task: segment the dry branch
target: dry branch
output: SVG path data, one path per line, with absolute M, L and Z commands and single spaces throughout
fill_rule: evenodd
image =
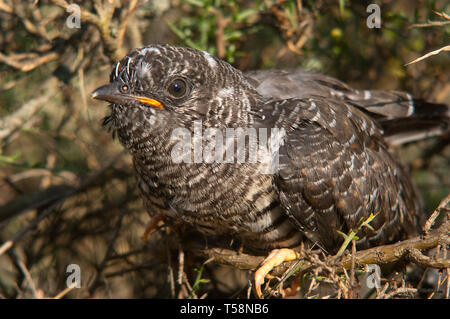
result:
M 420 253 L 439 245 L 450 245 L 450 221 L 447 214 L 446 221 L 438 228 L 431 231 L 425 236 L 420 236 L 393 244 L 380 246 L 356 252 L 354 256 L 349 255 L 338 258 L 334 256 L 330 256 L 326 262 L 335 267 L 340 271 L 352 268 L 352 262 L 359 266 L 370 264 L 384 265 L 404 259 L 421 266 L 441 269 L 450 268 L 450 259 L 432 259 Z M 203 248 L 197 243 L 190 243 L 189 250 L 207 259 L 211 259 L 218 263 L 232 266 L 240 269 L 253 270 L 259 266 L 265 257 L 251 255 L 224 248 Z M 283 275 L 296 261 L 286 262 L 277 267 L 272 270 L 271 274 L 277 276 Z M 305 271 L 314 265 L 307 258 L 299 261 L 303 263 L 299 270 Z M 450 203 L 450 195 L 438 206 L 442 208 Z
M 0 0 L 0 11 L 3 11 L 9 13 L 13 13 L 13 9 L 7 4 L 2 0 Z
M 46 103 L 50 98 L 54 96 L 57 89 L 57 78 L 52 77 L 43 84 L 42 86 L 44 93 L 31 100 L 26 103 L 13 113 L 7 116 L 0 120 L 0 141 L 6 138 L 12 134 L 16 130 L 22 126 L 34 116 Z
M 80 17 L 83 22 L 87 22 L 93 24 L 99 31 L 104 48 L 104 52 L 111 62 L 114 63 L 121 59 L 124 54 L 121 51 L 120 45 L 121 40 L 112 36 L 112 18 L 115 8 L 114 4 L 106 2 L 104 2 L 103 6 L 99 6 L 95 5 L 98 15 L 91 13 L 80 6 Z M 66 11 L 70 4 L 64 0 L 50 0 L 50 2 L 63 9 Z M 134 10 L 136 6 L 135 0 L 131 2 L 128 11 L 131 14 Z M 127 23 L 127 17 L 125 17 L 121 27 L 124 29 Z
M 1 53 L 0 54 L 0 61 L 23 72 L 27 72 L 32 70 L 40 66 L 49 62 L 57 60 L 59 58 L 59 54 L 55 52 L 48 52 L 41 56 L 37 56 L 33 58 L 23 60 L 14 58 L 10 56 L 7 56 Z
M 40 209 L 42 210 L 38 216 L 9 239 L 4 242 L 0 245 L 0 256 L 14 246 L 13 245 L 51 213 L 66 200 L 72 196 L 81 193 L 105 183 L 115 176 L 118 177 L 124 177 L 124 172 L 117 170 L 112 170 L 111 167 L 123 153 L 121 153 L 113 158 L 100 169 L 90 174 L 84 179 L 80 181 L 77 186 L 69 185 L 65 185 L 53 186 L 49 189 L 36 194 L 28 195 L 27 201 L 13 202 L 0 207 L 0 227 L 4 223 L 28 211 L 35 209 Z M 53 196 L 48 196 L 50 192 Z
M 431 56 L 436 55 L 442 52 L 446 51 L 450 51 L 450 45 L 448 45 L 446 46 L 441 48 L 430 52 L 410 62 L 404 65 L 407 66 L 416 63 L 430 57 Z
M 440 26 L 444 26 L 448 24 L 450 24 L 450 21 L 428 21 L 425 23 L 418 24 L 414 24 L 410 27 L 417 27 L 421 28 L 428 27 Z

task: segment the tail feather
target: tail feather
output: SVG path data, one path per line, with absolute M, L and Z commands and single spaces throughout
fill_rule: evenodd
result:
M 378 120 L 384 131 L 384 135 L 387 141 L 391 145 L 397 145 L 416 141 L 431 137 L 450 134 L 450 107 L 447 105 L 427 102 L 419 99 L 411 99 L 410 107 L 405 107 L 403 114 L 397 114 L 389 113 L 385 116 L 381 116 Z M 365 109 L 372 112 L 370 106 Z
M 358 90 L 334 78 L 318 73 L 306 71 L 299 69 L 291 70 L 265 70 L 246 72 L 246 77 L 259 93 L 265 96 L 278 99 L 299 98 L 308 98 L 315 95 L 337 99 L 353 105 L 378 121 L 384 130 L 384 135 L 388 143 L 393 145 L 406 143 L 434 136 L 444 135 L 450 132 L 450 105 L 432 103 L 422 100 L 413 98 L 409 93 L 391 90 Z

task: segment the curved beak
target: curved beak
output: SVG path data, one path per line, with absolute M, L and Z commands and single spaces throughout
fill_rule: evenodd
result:
M 110 83 L 110 84 L 102 86 L 98 88 L 91 93 L 91 97 L 95 99 L 101 100 L 116 104 L 126 104 L 130 102 L 131 100 L 129 96 L 121 93 L 119 90 L 118 85 L 115 83 Z
M 159 101 L 149 98 L 141 96 L 135 96 L 128 94 L 121 93 L 119 89 L 119 84 L 115 82 L 102 86 L 98 88 L 91 93 L 92 98 L 109 102 L 115 104 L 125 105 L 131 102 L 137 101 L 146 104 L 159 108 L 163 108 L 163 105 Z

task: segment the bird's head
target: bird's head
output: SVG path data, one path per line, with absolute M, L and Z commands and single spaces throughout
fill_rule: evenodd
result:
M 170 130 L 177 127 L 192 128 L 193 121 L 201 120 L 205 126 L 218 128 L 246 126 L 251 120 L 250 107 L 256 104 L 259 97 L 258 93 L 248 84 L 241 72 L 237 70 L 227 63 L 216 58 L 205 52 L 193 49 L 163 45 L 152 45 L 140 49 L 136 49 L 116 64 L 110 76 L 110 83 L 95 90 L 92 94 L 93 98 L 106 101 L 111 103 L 111 115 L 105 118 L 105 122 L 112 122 L 113 129 L 117 131 L 120 140 L 128 149 L 132 140 L 136 141 L 140 138 L 151 139 L 152 136 L 170 136 Z

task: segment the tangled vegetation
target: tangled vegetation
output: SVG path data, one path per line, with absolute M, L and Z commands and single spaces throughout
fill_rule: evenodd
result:
M 301 67 L 321 71 L 359 88 L 406 90 L 420 98 L 450 104 L 450 57 L 448 51 L 450 5 L 445 1 L 383 1 L 381 7 L 381 28 L 368 28 L 366 23 L 369 1 L 233 0 L 122 0 L 69 1 L 63 0 L 0 0 L 0 230 L 0 298 L 41 298 L 46 297 L 93 298 L 211 298 L 216 297 L 239 298 L 253 297 L 251 274 L 264 258 L 222 248 L 199 247 L 198 242 L 181 241 L 173 231 L 162 224 L 143 242 L 142 237 L 149 218 L 139 197 L 132 170 L 131 158 L 100 124 L 107 110 L 102 104 L 90 99 L 90 91 L 108 81 L 112 65 L 131 49 L 153 43 L 169 43 L 206 50 L 241 69 Z M 326 256 L 321 252 L 302 249 L 300 259 L 277 267 L 272 274 L 280 278 L 266 290 L 268 296 L 296 294 L 304 298 L 449 298 L 449 260 L 447 254 L 449 243 L 450 139 L 449 135 L 403 146 L 393 150 L 410 172 L 423 194 L 427 210 L 431 216 L 421 236 L 410 241 L 365 251 L 356 251 L 349 236 L 341 256 Z M 381 286 L 362 290 L 368 264 L 382 265 Z M 68 264 L 81 268 L 81 288 L 68 287 Z M 78 7 L 80 16 L 79 29 L 73 17 Z M 389 268 L 393 261 L 400 261 L 397 268 Z

